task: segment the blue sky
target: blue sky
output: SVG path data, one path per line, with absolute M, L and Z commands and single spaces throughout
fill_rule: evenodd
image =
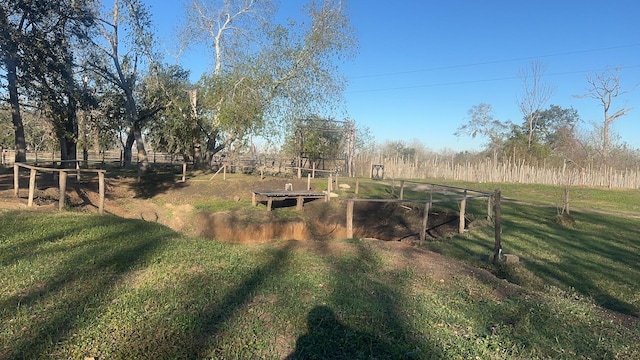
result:
M 586 93 L 588 85 L 586 78 L 588 74 L 621 67 L 621 89 L 632 90 L 640 81 L 640 3 L 636 0 L 586 1 L 562 0 L 449 0 L 445 1 L 417 0 L 350 0 L 348 4 L 348 11 L 359 42 L 359 49 L 355 58 L 340 66 L 349 83 L 345 93 L 347 115 L 361 125 L 367 126 L 378 143 L 390 140 L 420 141 L 432 150 L 449 149 L 459 151 L 480 149 L 484 139 L 459 138 L 453 135 L 456 129 L 468 120 L 466 111 L 480 103 L 492 104 L 495 118 L 521 123 L 522 116 L 518 110 L 517 98 L 523 94 L 523 82 L 518 76 L 519 70 L 528 70 L 533 60 L 541 61 L 545 67 L 544 83 L 555 89 L 548 104 L 575 108 L 585 123 L 585 128 L 591 128 L 593 122 L 602 123 L 602 108 L 595 99 L 575 97 Z M 640 148 L 640 86 L 632 92 L 616 99 L 611 107 L 614 111 L 622 107 L 634 107 L 632 111 L 612 125 L 622 140 L 635 148 Z M 166 4 L 157 0 L 148 0 L 163 42 L 167 43 L 182 18 L 182 2 Z M 205 52 L 186 54 L 180 61 L 197 79 L 207 66 Z M 283 13 L 295 17 L 302 13 L 298 9 L 307 1 L 297 0 L 282 0 Z

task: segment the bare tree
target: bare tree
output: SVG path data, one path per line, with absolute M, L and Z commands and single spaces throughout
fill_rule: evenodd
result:
M 602 154 L 604 159 L 608 160 L 611 140 L 611 126 L 615 121 L 629 113 L 633 109 L 625 107 L 613 112 L 611 108 L 612 104 L 615 99 L 633 90 L 623 91 L 620 87 L 620 68 L 612 69 L 599 73 L 594 73 L 587 76 L 587 81 L 589 85 L 587 89 L 587 93 L 580 97 L 590 97 L 600 102 L 603 108 L 602 137 L 601 136 L 602 146 Z
M 544 74 L 545 68 L 544 64 L 540 61 L 532 61 L 529 69 L 521 69 L 518 74 L 523 83 L 524 94 L 517 100 L 520 111 L 522 114 L 528 127 L 528 148 L 531 148 L 539 119 L 538 115 L 550 98 L 553 92 L 553 88 L 543 83 L 542 78 Z

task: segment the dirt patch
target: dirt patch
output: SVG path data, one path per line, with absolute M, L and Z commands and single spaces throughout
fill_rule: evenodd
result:
M 335 199 L 330 202 L 315 200 L 306 202 L 302 213 L 289 214 L 284 220 L 278 215 L 284 211 L 291 213 L 296 201 L 274 203 L 274 212 L 266 212 L 263 205 L 253 209 L 241 207 L 237 210 L 213 213 L 195 207 L 199 203 L 221 201 L 250 202 L 252 190 L 283 189 L 288 185 L 296 189 L 307 189 L 307 179 L 268 178 L 262 179 L 247 176 L 237 177 L 226 181 L 221 179 L 179 182 L 175 174 L 162 172 L 149 175 L 138 182 L 133 177 L 107 176 L 106 187 L 105 212 L 119 217 L 140 219 L 160 223 L 185 234 L 241 243 L 265 242 L 276 239 L 323 240 L 346 237 L 346 205 Z M 357 202 L 354 208 L 354 237 L 411 242 L 418 240 L 422 226 L 423 210 L 422 206 L 385 203 Z M 98 180 L 86 177 L 80 183 L 70 176 L 67 183 L 66 206 L 82 211 L 98 212 Z M 26 208 L 28 191 L 28 176 L 21 176 L 19 198 L 13 195 L 13 174 L 1 174 L 0 179 L 0 207 L 11 209 Z M 38 175 L 34 197 L 35 209 L 57 209 L 59 194 L 57 180 L 51 174 Z M 458 215 L 444 212 L 432 211 L 429 215 L 429 226 L 426 237 L 433 239 L 449 236 L 458 230 Z

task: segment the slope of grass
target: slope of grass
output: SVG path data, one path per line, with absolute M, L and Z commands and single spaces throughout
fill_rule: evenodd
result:
M 606 308 L 636 317 L 640 316 L 640 270 L 637 265 L 640 261 L 640 212 L 637 208 L 640 198 L 638 191 L 577 188 L 570 188 L 571 222 L 558 222 L 558 209 L 554 202 L 560 203 L 562 196 L 562 187 L 543 186 L 537 185 L 454 183 L 458 186 L 466 186 L 487 191 L 492 188 L 500 188 L 506 200 L 502 204 L 502 244 L 505 252 L 519 255 L 522 266 L 495 268 L 489 267 L 490 270 L 512 281 L 527 287 L 543 290 L 550 286 L 555 286 L 593 298 L 596 303 Z M 494 234 L 492 225 L 487 222 L 473 232 L 442 242 L 428 244 L 429 249 L 487 268 L 484 258 L 493 251 Z M 475 212 L 483 213 L 482 207 L 475 207 Z
M 7 212 L 0 214 L 0 358 L 80 358 L 92 356 L 104 359 L 159 358 L 394 358 L 615 358 L 632 359 L 640 356 L 639 329 L 616 325 L 588 298 L 572 291 L 553 290 L 542 293 L 521 293 L 499 294 L 500 283 L 462 276 L 445 281 L 436 280 L 414 269 L 398 267 L 368 242 L 356 240 L 306 244 L 288 241 L 253 246 L 224 244 L 208 240 L 187 238 L 154 223 L 73 213 Z M 576 274 L 560 275 L 562 266 L 579 271 L 595 271 L 597 263 L 583 269 L 579 263 L 585 258 L 602 264 L 609 276 L 623 277 L 606 258 L 615 255 L 625 256 L 627 244 L 614 251 L 604 249 L 595 235 L 584 240 L 584 245 L 573 244 L 573 257 L 563 258 L 545 276 L 570 287 Z M 482 237 L 457 239 L 446 244 L 451 253 L 485 253 Z M 529 225 L 509 218 L 505 236 L 524 236 Z M 634 288 L 626 288 L 620 280 L 610 287 L 609 296 L 617 299 Z M 556 253 L 539 244 L 530 245 L 540 262 Z M 522 243 L 544 237 L 542 231 L 555 225 L 542 222 Z M 625 220 L 620 220 L 620 236 L 630 235 Z M 587 254 L 594 247 L 607 252 L 592 258 Z M 599 288 L 599 280 L 591 278 L 591 288 Z M 477 249 L 463 250 L 470 243 L 478 244 Z M 513 208 L 504 213 L 531 209 Z

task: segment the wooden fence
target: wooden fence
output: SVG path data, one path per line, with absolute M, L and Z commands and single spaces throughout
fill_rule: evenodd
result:
M 419 182 L 414 182 L 406 180 L 400 180 L 398 198 L 388 199 L 377 198 L 373 199 L 363 198 L 358 198 L 359 188 L 359 181 L 357 178 L 354 193 L 354 198 L 345 199 L 347 207 L 346 216 L 346 224 L 347 238 L 353 238 L 353 216 L 355 203 L 362 202 L 391 203 L 424 203 L 424 209 L 422 223 L 422 227 L 420 233 L 420 241 L 424 243 L 427 231 L 429 211 L 434 203 L 451 202 L 459 202 L 459 223 L 458 232 L 462 233 L 465 228 L 466 205 L 468 200 L 476 198 L 487 198 L 487 219 L 494 219 L 496 224 L 500 222 L 499 218 L 494 217 L 494 213 L 499 214 L 500 203 L 494 199 L 499 199 L 499 195 L 463 188 L 438 184 Z M 417 199 L 404 199 L 405 189 L 411 188 L 415 192 L 423 194 Z M 395 183 L 391 183 L 392 188 L 391 192 L 395 197 Z M 442 195 L 440 199 L 435 199 L 434 194 Z M 498 241 L 500 234 L 496 235 L 496 241 Z M 497 232 L 500 225 L 496 225 Z
M 30 170 L 29 180 L 28 207 L 32 207 L 36 186 L 36 178 L 38 171 L 43 172 L 50 172 L 58 174 L 59 182 L 59 210 L 63 210 L 66 196 L 66 190 L 68 174 L 75 174 L 79 180 L 81 173 L 97 173 L 99 180 L 99 202 L 98 207 L 100 215 L 103 215 L 104 211 L 105 187 L 105 170 L 97 169 L 61 169 L 40 167 L 19 163 L 14 163 L 14 196 L 19 197 L 20 186 L 19 185 L 20 168 L 24 168 Z
M 395 158 L 385 158 L 375 161 L 364 157 L 356 159 L 356 175 L 363 177 L 370 177 L 372 166 L 378 164 L 384 165 L 385 178 L 423 179 L 439 179 L 476 182 L 509 183 L 524 183 L 550 185 L 560 185 L 636 189 L 640 189 L 640 166 L 621 170 L 606 166 L 588 166 L 580 168 L 539 166 L 529 165 L 522 162 L 495 162 L 490 159 L 473 163 L 469 162 L 461 164 L 439 158 L 421 162 L 416 161 L 408 162 Z

